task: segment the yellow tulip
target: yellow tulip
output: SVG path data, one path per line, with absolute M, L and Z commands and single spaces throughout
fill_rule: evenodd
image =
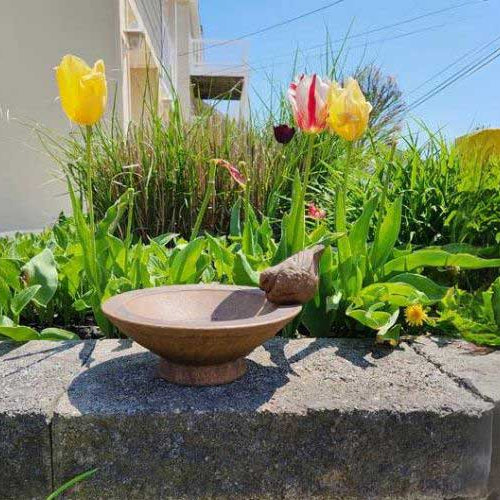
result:
M 60 94 L 62 108 L 70 120 L 80 125 L 93 125 L 101 118 L 106 108 L 107 96 L 107 86 L 104 62 L 99 59 L 91 69 L 84 60 L 72 55 L 65 55 L 62 59 L 60 65 L 55 68 L 56 74 L 56 78 Z
M 330 129 L 348 141 L 353 141 L 360 138 L 367 129 L 369 117 L 372 107 L 370 103 L 366 101 L 357 81 L 352 78 L 348 78 L 343 88 L 337 82 L 333 82 L 329 89 L 327 101 L 327 108 L 328 112 L 327 123 Z

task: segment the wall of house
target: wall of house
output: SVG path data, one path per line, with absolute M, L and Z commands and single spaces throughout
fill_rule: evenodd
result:
M 121 90 L 121 70 L 119 25 L 119 0 L 10 0 L 2 3 L 2 11 L 0 19 L 0 109 L 0 232 L 18 229 L 37 229 L 53 222 L 60 211 L 68 208 L 65 185 L 56 179 L 55 165 L 43 152 L 36 135 L 20 122 L 35 121 L 64 134 L 71 128 L 56 99 L 58 94 L 53 69 L 64 54 L 71 53 L 81 56 L 90 63 L 101 57 L 106 63 L 111 102 L 115 87 Z

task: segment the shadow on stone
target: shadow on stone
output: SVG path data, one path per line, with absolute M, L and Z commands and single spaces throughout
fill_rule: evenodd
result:
M 247 359 L 248 368 L 247 373 L 240 379 L 227 385 L 206 387 L 188 387 L 171 384 L 157 376 L 158 357 L 148 352 L 135 353 L 137 354 L 124 355 L 92 365 L 76 377 L 68 388 L 68 396 L 71 403 L 83 414 L 141 414 L 224 411 L 231 412 L 247 411 L 256 409 L 271 399 L 276 390 L 288 382 L 287 369 L 281 363 L 277 366 L 265 366 Z
M 381 359 L 393 353 L 398 349 L 375 346 L 373 340 L 364 340 L 354 341 L 351 339 L 338 339 L 336 355 L 343 358 L 355 366 L 365 369 L 367 368 L 376 366 L 372 361 L 367 360 L 367 355 L 371 355 L 372 359 Z
M 58 354 L 71 349 L 75 346 L 76 342 L 72 341 L 68 342 L 61 342 L 53 343 L 54 347 L 34 352 L 30 352 L 16 356 L 17 355 L 9 356 L 6 355 L 25 343 L 3 343 L 8 345 L 6 347 L 1 345 L 0 355 L 2 358 L 2 363 L 15 362 L 23 358 L 27 358 L 32 356 L 36 356 L 36 360 L 31 363 L 22 364 L 16 363 L 12 363 L 17 368 L 3 375 L 5 377 L 11 376 L 21 371 L 27 370 L 33 366 L 43 362 Z M 78 354 L 79 358 L 83 365 L 87 358 L 88 354 L 85 350 L 80 350 Z M 44 356 L 40 356 L 41 353 Z

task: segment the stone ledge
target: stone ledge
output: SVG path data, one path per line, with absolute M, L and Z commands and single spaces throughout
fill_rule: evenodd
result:
M 494 492 L 495 498 L 500 499 L 500 350 L 485 354 L 473 349 L 472 345 L 464 341 L 439 338 L 424 338 L 414 344 L 414 349 L 460 384 L 481 397 L 485 400 L 493 403 L 495 407 L 493 425 L 493 450 L 490 476 L 489 489 Z
M 37 463 L 44 463 L 44 476 L 33 480 L 33 473 L 26 473 L 30 458 L 20 447 L 16 462 L 4 449 L 8 434 L 1 440 L 0 463 L 7 463 L 2 478 L 8 478 L 16 466 L 27 482 L 17 485 L 17 497 L 0 487 L 0 498 L 42 498 L 51 474 L 56 485 L 94 466 L 100 467 L 96 475 L 73 490 L 72 498 L 437 498 L 485 498 L 491 461 L 493 403 L 448 374 L 427 356 L 407 347 L 396 350 L 374 349 L 370 342 L 343 339 L 287 340 L 275 338 L 249 356 L 249 370 L 245 377 L 227 386 L 204 388 L 177 387 L 155 377 L 156 357 L 130 341 L 99 341 L 87 362 L 92 345 L 81 343 L 72 346 L 75 355 L 57 363 L 62 387 L 42 405 L 37 399 L 45 399 L 44 392 L 25 392 L 26 387 L 45 387 L 53 362 L 36 362 L 37 369 L 26 368 L 26 358 L 9 359 L 21 370 L 30 370 L 30 384 L 13 378 L 9 390 L 32 402 L 20 405 L 32 409 L 33 415 L 44 420 L 43 433 L 50 438 L 35 443 L 45 454 Z M 11 417 L 19 427 L 27 426 L 22 411 L 13 410 L 15 397 L 7 404 L 0 403 L 0 418 Z M 52 343 L 29 343 L 22 347 L 38 360 Z M 5 358 L 12 358 L 12 352 L 1 358 L 0 375 L 4 372 Z
M 44 498 L 52 491 L 52 460 L 50 423 L 56 403 L 72 379 L 86 361 L 94 345 L 94 341 L 80 342 L 55 342 L 33 341 L 25 344 L 0 342 L 0 499 Z

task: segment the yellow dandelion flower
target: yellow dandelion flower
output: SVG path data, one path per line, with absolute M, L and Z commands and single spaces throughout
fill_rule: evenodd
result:
M 421 304 L 414 304 L 406 307 L 405 310 L 405 318 L 407 323 L 411 326 L 422 326 L 425 321 L 427 321 L 428 317 L 426 313 Z

